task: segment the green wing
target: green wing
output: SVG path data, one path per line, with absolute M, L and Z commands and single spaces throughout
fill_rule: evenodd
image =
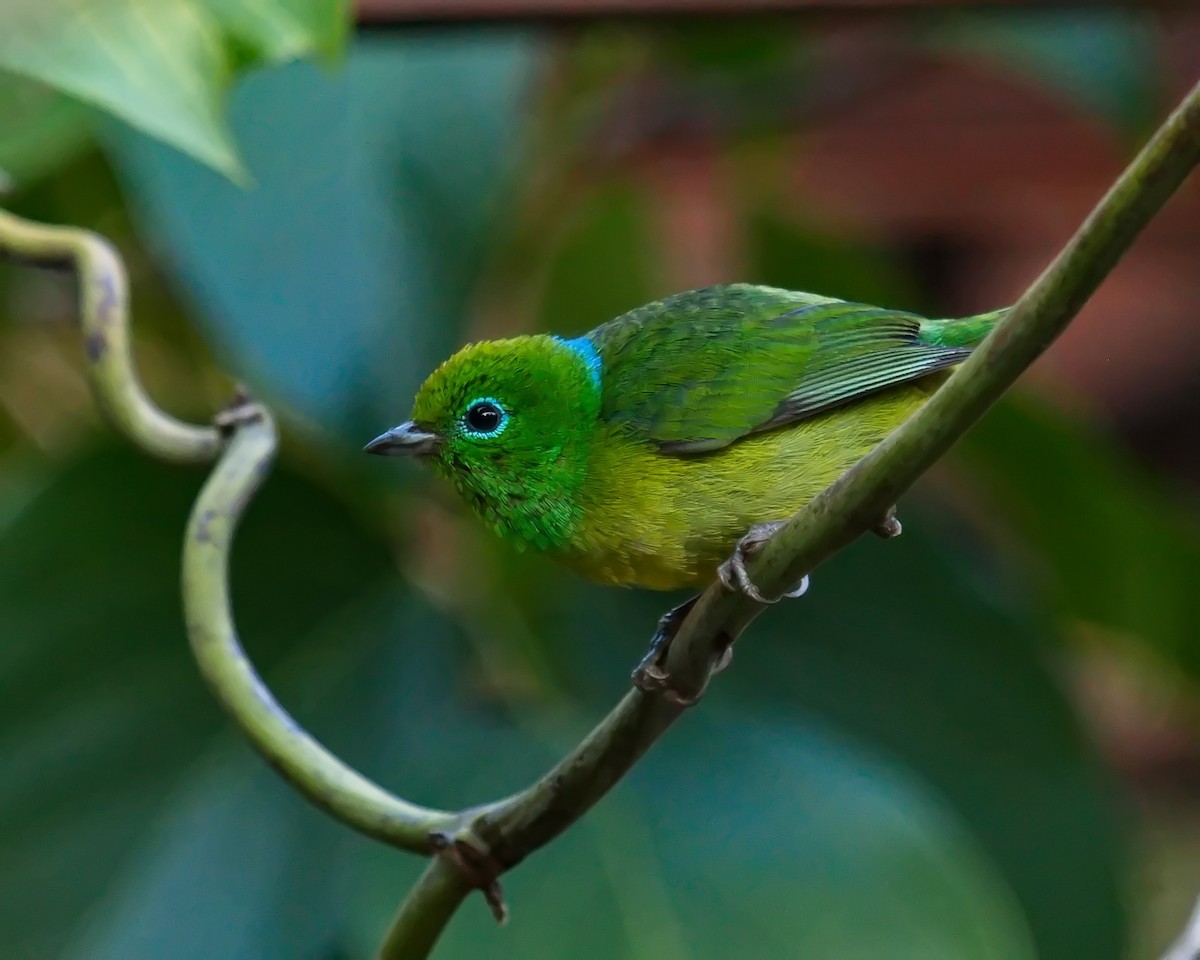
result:
M 940 335 L 941 328 L 956 321 L 928 321 L 916 315 L 766 287 L 738 284 L 687 292 L 641 307 L 600 327 L 587 336 L 602 358 L 602 419 L 619 424 L 670 453 L 687 454 L 719 449 L 746 435 L 801 420 L 870 393 L 920 377 L 962 361 L 972 347 Z

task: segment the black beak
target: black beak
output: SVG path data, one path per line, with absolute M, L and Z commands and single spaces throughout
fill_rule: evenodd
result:
M 442 440 L 438 434 L 423 431 L 410 420 L 389 430 L 371 441 L 363 448 L 365 452 L 382 456 L 422 456 L 430 454 Z

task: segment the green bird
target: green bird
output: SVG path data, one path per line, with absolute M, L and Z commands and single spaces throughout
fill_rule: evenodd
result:
M 417 392 L 411 420 L 387 431 L 364 448 L 374 454 L 416 456 L 448 480 L 477 515 L 501 537 L 552 554 L 581 573 L 604 583 L 662 589 L 705 585 L 719 572 L 725 583 L 764 601 L 745 573 L 744 559 L 777 526 L 858 461 L 924 402 L 952 367 L 967 357 L 1005 311 L 946 321 L 767 286 L 730 284 L 685 292 L 639 307 L 574 339 L 536 334 L 467 345 L 436 369 Z M 653 663 L 694 600 L 665 615 L 639 676 Z M 900 532 L 892 517 L 882 520 L 883 533 Z

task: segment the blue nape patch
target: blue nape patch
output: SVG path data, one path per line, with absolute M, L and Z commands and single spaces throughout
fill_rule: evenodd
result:
M 585 336 L 567 340 L 555 335 L 554 339 L 581 357 L 585 363 L 597 388 L 601 387 L 602 359 L 592 342 Z

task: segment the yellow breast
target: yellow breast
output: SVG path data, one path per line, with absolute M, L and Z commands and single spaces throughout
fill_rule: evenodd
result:
M 922 403 L 944 377 L 937 376 L 868 398 L 806 421 L 751 436 L 713 453 L 683 457 L 667 455 L 611 432 L 598 436 L 589 457 L 588 476 L 580 496 L 584 520 L 563 560 L 587 576 L 608 583 L 663 589 L 703 585 L 712 580 L 717 566 L 731 553 L 739 538 L 754 524 L 786 519 L 871 450 Z

